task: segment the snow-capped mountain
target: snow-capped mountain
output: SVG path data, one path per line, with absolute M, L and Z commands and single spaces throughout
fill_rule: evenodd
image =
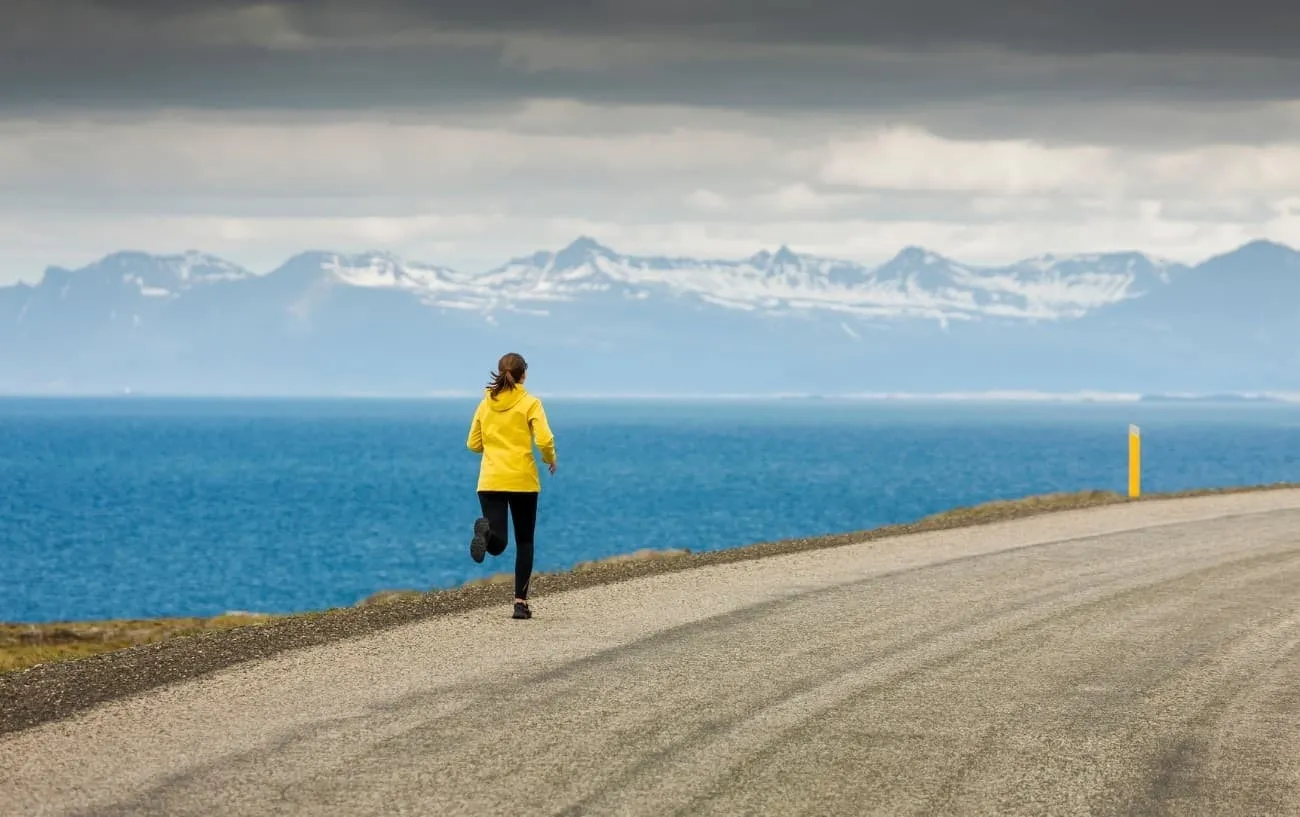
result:
M 346 255 L 312 251 L 295 257 L 267 276 L 274 280 L 408 292 L 429 306 L 479 311 L 517 307 L 542 308 L 549 302 L 574 301 L 602 294 L 643 301 L 655 295 L 692 298 L 726 308 L 750 311 L 822 310 L 856 316 L 971 320 L 983 317 L 1042 320 L 1076 317 L 1167 283 L 1183 267 L 1132 253 L 1031 259 L 1006 267 L 967 266 L 919 248 L 909 246 L 885 264 L 873 268 L 851 262 L 797 253 L 784 246 L 739 260 L 706 260 L 622 255 L 584 236 L 557 252 L 541 252 L 512 260 L 488 273 L 472 274 L 379 252 Z M 251 272 L 212 256 L 192 252 L 175 257 L 121 251 L 79 271 L 49 268 L 40 288 L 57 285 L 62 298 L 73 287 L 103 295 L 124 290 L 148 298 L 177 298 L 193 288 L 254 278 Z
M 727 308 L 751 311 L 823 310 L 851 315 L 877 317 L 921 317 L 944 321 L 992 317 L 1045 320 L 1074 317 L 1147 290 L 1156 282 L 1166 282 L 1182 267 L 1132 253 L 1037 259 L 1002 268 L 970 267 L 916 247 L 908 248 L 886 264 L 873 268 L 850 262 L 796 253 L 784 246 L 774 253 L 764 251 L 742 260 L 707 260 L 623 255 L 584 236 L 557 252 L 541 252 L 515 259 L 483 275 L 468 275 L 379 255 L 328 259 L 321 265 L 342 281 L 361 285 L 405 288 L 419 294 L 427 303 L 462 308 L 496 308 L 512 305 L 542 306 L 548 302 L 570 301 L 602 294 L 641 300 L 657 295 L 693 298 Z
M 118 252 L 76 272 L 54 266 L 46 271 L 42 287 L 51 282 L 56 282 L 62 298 L 75 288 L 103 293 L 122 286 L 149 298 L 173 298 L 193 288 L 246 279 L 253 276 L 251 272 L 217 257 L 192 251 L 179 255 L 155 256 L 140 252 Z
M 542 356 L 566 388 L 582 391 L 938 391 L 994 389 L 1227 390 L 1300 390 L 1300 253 L 1261 241 L 1191 267 L 1132 253 L 1044 256 L 998 267 L 967 265 L 914 246 L 877 267 L 796 252 L 785 246 L 734 260 L 625 255 L 584 236 L 561 249 L 515 258 L 488 272 L 471 273 L 375 251 L 353 255 L 309 251 L 262 275 L 197 251 L 171 257 L 119 252 L 79 270 L 49 268 L 36 286 L 0 287 L 0 391 L 132 389 L 195 392 L 299 392 L 464 390 L 506 346 Z

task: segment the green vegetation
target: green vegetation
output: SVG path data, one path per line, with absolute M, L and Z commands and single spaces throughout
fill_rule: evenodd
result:
M 176 637 L 249 626 L 260 626 L 274 620 L 274 616 L 232 613 L 211 618 L 189 618 L 76 622 L 63 622 L 44 624 L 0 624 L 0 673 L 45 663 L 79 658 Z

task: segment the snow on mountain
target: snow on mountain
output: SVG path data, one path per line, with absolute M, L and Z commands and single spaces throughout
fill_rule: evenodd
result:
M 1095 309 L 1142 295 L 1167 284 L 1186 268 L 1179 264 L 1134 253 L 1112 253 L 1066 256 L 1062 257 L 1047 255 L 1024 261 L 1002 268 L 986 268 L 978 271 L 978 282 L 972 282 L 996 301 L 1000 296 L 1012 298 L 1037 317 L 1079 317 Z
M 502 266 L 485 274 L 467 279 L 469 285 L 490 290 L 506 301 L 539 301 L 568 300 L 581 295 L 621 290 L 625 286 L 639 283 L 636 271 L 627 269 L 624 258 L 591 239 L 583 237 L 556 253 L 543 251 L 527 257 L 513 259 Z
M 175 276 L 181 283 L 184 288 L 221 282 L 241 280 L 252 276 L 251 272 L 239 266 L 212 255 L 190 251 L 182 255 L 166 257 L 160 260 L 170 266 Z
M 413 294 L 427 304 L 473 309 L 485 308 L 491 305 L 491 298 L 481 298 L 483 288 L 466 280 L 464 276 L 452 269 L 415 262 L 407 262 L 389 253 L 372 253 L 348 256 L 333 255 L 322 259 L 321 269 L 339 283 L 363 288 L 404 290 Z
M 1093 285 L 1098 293 L 1111 296 L 1118 294 L 1118 290 L 1107 288 L 1118 283 L 1127 296 L 1137 296 L 1170 283 L 1174 277 L 1185 271 L 1187 267 L 1177 262 L 1132 252 L 1062 256 L 1046 255 L 1014 264 L 1009 268 L 1019 282 L 1051 287 L 1087 282 Z
M 161 299 L 178 297 L 185 292 L 197 287 L 242 280 L 252 277 L 253 273 L 223 259 L 193 251 L 177 255 L 152 255 L 141 252 L 125 251 L 112 254 L 88 266 L 72 271 L 53 266 L 47 270 L 39 287 L 46 290 L 57 288 L 61 297 L 67 297 L 74 288 L 84 288 L 100 293 L 122 287 L 143 297 Z
M 1136 253 L 1038 257 L 1003 267 L 971 267 L 915 246 L 876 267 L 796 252 L 785 246 L 737 260 L 623 255 L 588 237 L 581 237 L 557 252 L 543 251 L 514 259 L 486 273 L 470 274 L 381 252 L 346 255 L 315 251 L 296 256 L 267 276 L 298 296 L 307 291 L 307 303 L 316 303 L 321 285 L 407 292 L 427 306 L 490 314 L 503 309 L 544 315 L 554 304 L 612 297 L 621 301 L 643 301 L 656 297 L 688 300 L 743 312 L 822 312 L 866 318 L 921 318 L 946 323 L 986 318 L 1037 321 L 1073 318 L 1164 286 L 1184 268 Z M 124 287 L 145 299 L 176 299 L 196 287 L 259 277 L 219 258 L 192 252 L 172 257 L 123 251 L 76 272 L 50 268 L 42 288 Z
M 90 269 L 102 275 L 120 275 L 123 282 L 136 288 L 145 297 L 176 297 L 193 288 L 248 278 L 252 273 L 236 265 L 211 255 L 191 251 L 180 255 L 154 256 L 139 252 L 121 252 L 106 257 Z
M 692 296 L 719 306 L 749 311 L 825 310 L 863 316 L 969 320 L 983 316 L 1043 320 L 1076 317 L 1090 309 L 1124 299 L 1173 268 L 1136 254 L 1084 256 L 1026 262 L 1006 268 L 971 268 L 917 247 L 906 248 L 886 264 L 873 268 L 845 261 L 797 253 L 784 246 L 775 253 L 764 251 L 742 260 L 706 260 L 622 255 L 584 236 L 557 253 L 543 252 L 514 260 L 482 276 L 459 278 L 467 287 L 489 287 L 509 301 L 571 300 L 598 291 L 642 299 L 657 291 L 677 297 Z

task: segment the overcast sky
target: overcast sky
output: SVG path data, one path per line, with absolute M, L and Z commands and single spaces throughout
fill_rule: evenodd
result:
M 129 0 L 4 0 L 0 12 L 0 282 L 37 279 L 47 264 L 80 265 L 118 249 L 210 251 L 264 272 L 297 251 L 381 249 L 474 271 L 587 233 L 623 252 L 736 257 L 778 246 L 875 263 L 914 243 L 972 263 L 1000 262 L 1047 252 L 1136 249 L 1193 261 L 1261 236 L 1300 246 L 1300 4 L 1290 0 L 1213 1 L 1069 0 L 467 0 L 263 3 Z

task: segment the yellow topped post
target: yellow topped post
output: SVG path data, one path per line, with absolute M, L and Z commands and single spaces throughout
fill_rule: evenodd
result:
M 1140 428 L 1135 425 L 1129 425 L 1129 497 L 1135 499 L 1139 497 L 1141 492 L 1141 437 Z

